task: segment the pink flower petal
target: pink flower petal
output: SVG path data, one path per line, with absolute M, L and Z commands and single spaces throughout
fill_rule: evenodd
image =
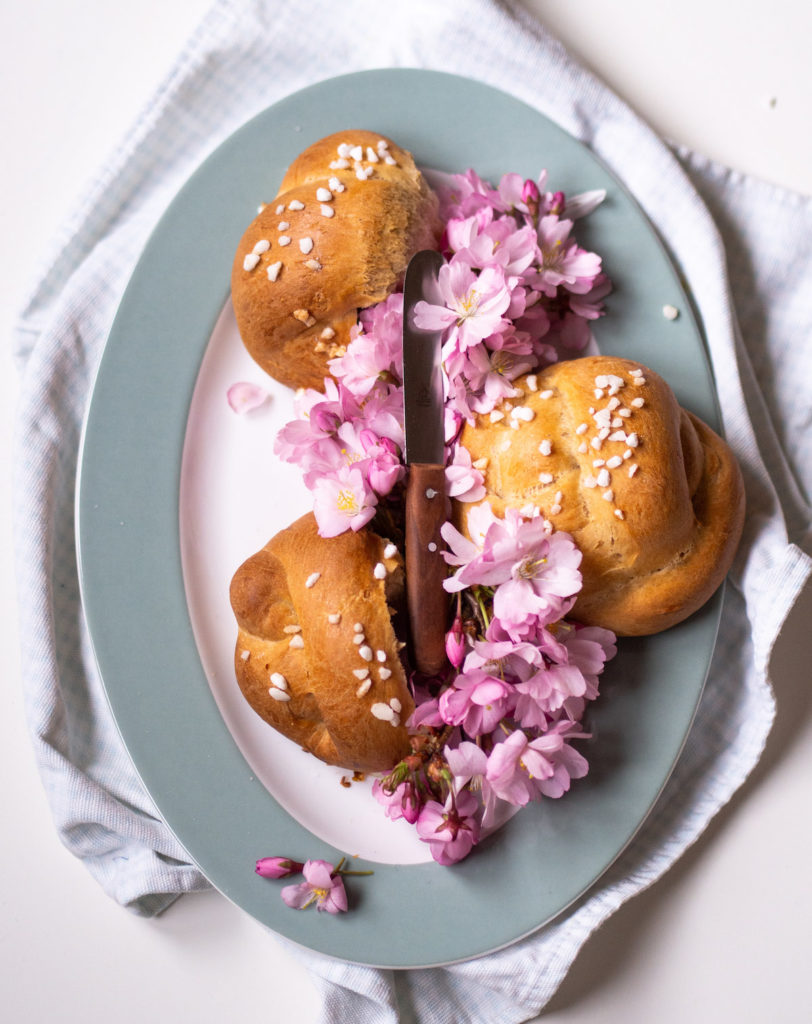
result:
M 259 407 L 268 400 L 269 394 L 265 389 L 249 382 L 239 382 L 232 385 L 227 392 L 227 398 L 230 408 L 236 413 L 241 415 Z

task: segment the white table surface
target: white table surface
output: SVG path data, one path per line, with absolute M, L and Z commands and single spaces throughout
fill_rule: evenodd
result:
M 542 1019 L 552 1024 L 716 1021 L 721 1023 L 806 1022 L 812 1013 L 812 920 L 810 779 L 812 775 L 812 692 L 809 665 L 812 595 L 808 594 L 784 631 L 772 665 L 779 717 L 755 776 L 665 879 L 622 909 L 590 939 Z M 254 921 L 215 892 L 185 897 L 157 920 L 137 919 L 111 902 L 56 839 L 23 722 L 11 550 L 9 457 L 0 464 L 0 601 L 6 711 L 0 718 L 0 752 L 6 812 L 0 859 L 0 986 L 5 1019 L 16 1022 L 187 1020 L 208 1024 L 225 1020 L 310 1022 L 316 1020 L 317 997 L 304 971 Z M 812 193 L 812 134 L 809 129 L 812 20 L 809 5 L 745 0 L 605 3 L 600 0 L 525 0 L 573 51 L 664 135 L 749 174 Z M 5 0 L 0 6 L 0 97 L 4 142 L 0 173 L 3 214 L 0 235 L 0 323 L 4 340 L 39 259 L 78 193 L 136 116 L 209 0 L 142 0 L 136 5 L 103 0 Z M 4 454 L 9 447 L 17 388 L 6 342 L 0 353 L 0 425 Z

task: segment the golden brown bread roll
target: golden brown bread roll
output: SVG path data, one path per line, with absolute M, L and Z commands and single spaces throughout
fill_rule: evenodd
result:
M 559 363 L 515 382 L 525 393 L 503 404 L 495 414 L 480 416 L 463 430 L 460 440 L 484 473 L 488 500 L 499 515 L 508 507 L 537 506 L 556 528 L 570 532 L 583 553 L 583 588 L 571 617 L 608 628 L 621 635 L 645 635 L 663 630 L 688 617 L 711 597 L 730 567 L 743 527 L 744 493 L 740 470 L 727 444 L 703 422 L 679 406 L 671 389 L 657 374 L 638 363 L 613 357 L 588 357 Z M 464 504 L 455 510 L 464 529 Z
M 322 139 L 305 150 L 288 169 L 277 194 L 250 224 L 237 248 L 232 269 L 232 298 L 239 332 L 249 353 L 269 375 L 289 386 L 322 389 L 329 359 L 343 353 L 359 310 L 381 301 L 400 284 L 410 257 L 420 249 L 436 247 L 442 227 L 438 217 L 438 201 L 407 151 L 377 133 L 350 129 Z
M 313 514 L 307 514 L 273 537 L 265 547 L 242 564 L 231 581 L 230 598 L 239 629 L 235 653 L 236 678 L 247 701 L 264 720 L 324 762 L 359 771 L 386 771 L 410 750 L 405 723 L 414 707 L 399 654 L 400 647 L 392 625 L 390 604 L 397 603 L 404 584 L 402 561 L 395 547 L 367 529 L 326 539 L 319 536 Z

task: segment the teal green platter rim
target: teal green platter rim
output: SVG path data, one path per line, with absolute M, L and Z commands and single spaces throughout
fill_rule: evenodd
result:
M 394 968 L 442 965 L 486 954 L 532 934 L 587 894 L 636 834 L 665 786 L 690 729 L 713 653 L 721 606 L 721 592 L 687 622 L 655 637 L 621 641 L 588 722 L 593 737 L 584 748 L 592 768 L 564 798 L 527 807 L 458 866 L 372 864 L 375 873 L 352 887 L 351 912 L 336 916 L 291 910 L 254 870 L 256 857 L 276 852 L 335 860 L 344 855 L 305 830 L 255 778 L 223 720 L 206 679 L 190 623 L 180 554 L 179 485 L 187 418 L 198 371 L 216 320 L 226 302 L 233 252 L 259 201 L 273 195 L 287 165 L 308 144 L 335 131 L 363 127 L 392 137 L 424 166 L 451 172 L 472 167 L 491 181 L 511 170 L 533 178 L 545 167 L 552 187 L 572 193 L 605 187 L 608 199 L 579 228 L 579 242 L 600 252 L 615 288 L 595 332 L 601 351 L 637 359 L 668 379 L 681 403 L 718 430 L 718 405 L 700 324 L 666 249 L 633 197 L 592 153 L 542 114 L 511 96 L 481 83 L 448 74 L 414 69 L 381 69 L 330 79 L 295 93 L 256 115 L 219 146 L 181 188 L 148 241 L 122 298 L 97 374 L 83 429 L 77 496 L 77 541 L 83 605 L 95 656 L 115 721 L 139 775 L 169 828 L 215 888 L 264 925 L 307 949 L 359 963 Z M 666 302 L 681 310 L 674 322 L 662 317 Z

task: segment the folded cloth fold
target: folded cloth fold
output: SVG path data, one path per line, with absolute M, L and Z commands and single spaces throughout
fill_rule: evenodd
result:
M 684 150 L 672 150 L 596 79 L 573 61 L 555 39 L 513 0 L 399 0 L 386 5 L 364 0 L 338 6 L 319 0 L 216 0 L 122 145 L 113 153 L 64 227 L 22 311 L 14 340 L 22 381 L 16 448 L 15 521 L 26 712 L 39 766 L 60 836 L 112 897 L 140 914 L 157 914 L 181 893 L 208 887 L 145 793 L 109 713 L 82 616 L 73 532 L 73 496 L 83 413 L 115 309 L 143 244 L 170 198 L 199 162 L 236 127 L 271 102 L 318 79 L 370 67 L 413 66 L 455 72 L 502 88 L 546 114 L 591 148 L 629 187 L 660 233 L 688 284 L 704 325 L 718 389 L 725 432 L 745 472 L 748 509 L 745 535 L 724 600 L 719 640 L 696 720 L 673 777 L 641 832 L 611 869 L 576 906 L 536 934 L 498 953 L 447 968 L 391 973 L 351 965 L 285 946 L 305 961 L 323 995 L 322 1021 L 521 1021 L 538 1012 L 552 995 L 587 936 L 624 902 L 659 878 L 695 839 L 746 778 L 760 756 L 775 711 L 767 672 L 773 642 L 810 572 L 810 435 L 812 381 L 802 372 L 797 338 L 812 337 L 812 212 L 809 199 L 742 177 Z

